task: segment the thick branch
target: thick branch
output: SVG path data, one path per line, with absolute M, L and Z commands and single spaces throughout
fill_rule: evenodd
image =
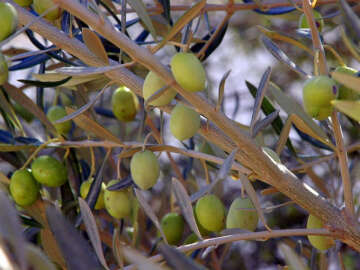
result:
M 176 83 L 168 70 L 160 63 L 158 59 L 145 49 L 138 46 L 121 33 L 92 13 L 75 1 L 65 0 L 57 2 L 64 8 L 88 24 L 95 30 L 129 54 L 132 58 L 160 75 L 167 83 L 172 86 L 201 113 L 214 123 L 217 127 L 212 126 L 208 129 L 202 129 L 201 134 L 209 140 L 229 153 L 235 146 L 239 146 L 241 150 L 237 154 L 236 159 L 245 166 L 253 170 L 257 175 L 261 175 L 267 182 L 289 197 L 308 211 L 322 219 L 331 229 L 341 234 L 340 238 L 354 248 L 360 251 L 360 233 L 357 222 L 345 219 L 340 211 L 322 198 L 313 194 L 303 185 L 301 181 L 288 171 L 278 167 L 268 159 L 250 138 L 240 130 L 223 114 L 215 112 L 214 108 L 196 94 L 186 92 Z M 30 28 L 80 59 L 89 65 L 98 66 L 105 64 L 90 52 L 82 43 L 75 39 L 71 39 L 54 27 L 41 20 L 30 27 Z M 142 80 L 126 69 L 122 68 L 115 71 L 108 72 L 106 75 L 110 78 L 129 87 L 137 93 L 141 95 Z M 14 4 L 18 10 L 20 23 L 25 24 L 34 19 L 34 16 L 22 8 Z

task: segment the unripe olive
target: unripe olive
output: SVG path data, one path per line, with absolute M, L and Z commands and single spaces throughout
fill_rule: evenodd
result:
M 67 180 L 67 170 L 65 166 L 61 162 L 56 159 L 48 155 L 44 155 L 37 158 L 32 162 L 31 167 L 32 173 L 35 179 L 42 184 L 46 186 L 53 187 L 58 187 L 64 184 Z
M 105 189 L 104 196 L 105 207 L 108 213 L 115 218 L 120 219 L 125 218 L 131 215 L 132 207 L 132 196 L 129 190 L 125 189 L 114 191 L 112 191 Z M 110 186 L 118 182 L 118 180 L 111 180 L 108 184 L 108 186 Z
M 171 245 L 177 245 L 180 241 L 182 238 L 183 233 L 184 229 L 184 220 L 182 216 L 177 213 L 168 213 L 162 218 L 161 223 L 161 227 L 164 233 L 168 243 Z
M 11 195 L 15 202 L 20 206 L 28 206 L 34 203 L 37 199 L 39 195 L 39 186 L 38 184 L 30 172 L 26 169 L 17 170 L 12 176 L 9 187 Z
M 190 138 L 196 134 L 200 127 L 200 115 L 194 110 L 186 106 L 179 103 L 174 108 L 171 113 L 170 122 L 170 130 L 174 137 L 181 141 Z
M 39 15 L 43 13 L 47 10 L 54 7 L 55 3 L 54 4 L 53 0 L 33 0 L 33 5 L 34 9 Z M 53 21 L 57 19 L 61 16 L 61 9 L 58 7 L 48 13 L 44 16 L 45 18 L 51 21 Z
M 323 251 L 328 249 L 335 245 L 335 241 L 330 237 L 326 236 L 322 236 L 308 235 L 308 239 L 312 246 L 313 246 L 318 249 Z M 320 219 L 313 215 L 309 215 L 307 222 L 307 229 L 319 229 L 324 228 L 323 223 Z
M 22 117 L 25 121 L 30 122 L 34 119 L 34 115 L 21 105 L 19 103 L 15 103 L 14 105 L 14 109 L 16 113 Z
M 18 15 L 16 9 L 9 3 L 5 3 L 1 2 L 0 5 L 0 16 L 1 20 L 0 35 L 0 41 L 4 40 L 12 34 L 15 30 L 17 26 L 18 22 Z
M 199 239 L 198 236 L 194 233 L 192 233 L 184 240 L 183 245 L 191 244 L 196 242 L 200 240 Z
M 341 84 L 339 86 L 339 92 L 338 99 L 343 100 L 356 100 L 360 99 L 360 94 L 356 91 L 352 89 Z M 358 71 L 354 69 L 346 66 L 338 66 L 335 70 L 335 72 L 340 72 L 349 75 L 355 76 L 355 75 L 357 72 Z
M 254 206 L 252 202 L 249 198 L 236 198 L 232 203 L 228 212 L 226 220 L 226 228 L 229 229 L 234 228 L 238 228 L 250 231 L 255 231 L 258 223 L 258 216 Z
M 112 109 L 115 116 L 115 117 L 121 121 L 128 122 L 133 120 L 136 116 L 139 107 L 139 103 L 138 98 L 131 90 L 124 86 L 123 86 L 121 87 L 120 87 L 113 93 L 111 103 L 112 101 Z
M 27 7 L 31 5 L 33 2 L 33 0 L 14 0 L 14 2 L 23 7 Z
M 52 122 L 54 122 L 66 116 L 67 114 L 64 108 L 60 106 L 56 105 L 49 108 L 47 115 L 48 119 Z M 54 123 L 54 126 L 59 134 L 64 134 L 62 135 L 68 134 L 71 129 L 72 125 L 70 120 L 60 123 Z
M 199 223 L 207 230 L 213 232 L 217 232 L 224 228 L 225 214 L 225 209 L 223 204 L 218 197 L 212 194 L 206 195 L 199 199 L 196 204 L 195 209 L 195 213 L 197 217 Z
M 313 9 L 313 14 L 317 28 L 318 28 L 319 32 L 321 32 L 324 27 L 324 21 L 321 14 L 318 11 L 314 10 Z M 303 14 L 300 16 L 299 23 L 299 28 L 310 28 L 306 17 L 305 14 Z
M 171 61 L 171 69 L 174 77 L 179 85 L 183 88 L 188 91 L 193 92 L 201 91 L 205 89 L 206 79 L 206 74 L 204 68 L 199 60 L 194 54 L 190 53 L 181 52 L 174 55 Z
M 156 184 L 160 174 L 160 168 L 158 160 L 154 153 L 148 150 L 144 150 L 146 151 L 141 151 L 134 154 L 131 160 L 130 165 L 130 169 L 132 178 L 136 184 L 142 189 L 146 190 L 152 187 Z
M 199 221 L 195 211 L 196 205 L 193 209 L 193 212 L 197 226 L 202 237 L 203 236 L 207 236 L 212 232 L 208 230 L 203 227 Z
M 6 60 L 3 54 L 0 51 L 0 85 L 3 85 L 6 81 L 7 83 L 8 77 L 8 65 Z M 0 5 L 2 4 L 1 2 Z
M 309 115 L 318 120 L 324 120 L 330 116 L 333 110 L 333 108 L 331 104 L 331 100 L 335 100 L 338 94 L 338 90 L 336 84 L 334 80 L 326 76 L 315 76 L 310 79 L 306 81 L 303 90 L 303 101 L 305 110 Z
M 144 81 L 143 88 L 143 96 L 145 100 L 146 100 L 156 92 L 165 86 L 166 86 L 165 82 L 155 73 L 151 71 L 147 74 L 147 75 Z M 149 105 L 156 106 L 163 106 L 168 104 L 173 100 L 177 93 L 175 89 L 171 88 L 166 90 L 167 91 L 154 100 L 149 103 Z
M 95 206 L 96 211 L 97 210 L 102 209 L 105 207 L 104 198 L 104 193 L 106 186 L 104 183 L 102 183 L 99 195 L 98 196 Z M 88 194 L 89 191 L 93 180 L 87 180 L 82 183 L 80 187 L 80 195 L 84 200 Z

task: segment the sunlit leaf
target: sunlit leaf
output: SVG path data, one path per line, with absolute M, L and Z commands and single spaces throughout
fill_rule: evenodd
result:
M 331 102 L 335 108 L 348 116 L 359 122 L 360 122 L 360 101 L 342 100 L 334 100 Z
M 100 58 L 104 63 L 108 63 L 109 62 L 107 54 L 101 41 L 99 37 L 94 32 L 87 28 L 82 28 L 82 37 L 84 42 L 90 51 L 92 52 Z
M 343 72 L 336 71 L 335 73 L 335 71 L 331 73 L 332 78 L 343 85 L 356 91 L 359 93 L 360 93 L 360 77 L 355 76 L 343 73 Z
M 196 234 L 199 239 L 202 239 L 202 237 L 197 225 L 195 218 L 190 198 L 186 190 L 180 182 L 176 178 L 172 178 L 172 186 L 176 199 L 177 202 L 185 219 L 193 232 Z
M 147 258 L 136 250 L 126 246 L 121 246 L 121 251 L 126 259 L 128 261 L 134 265 L 138 270 L 166 270 L 169 269 L 165 267 L 158 264 L 154 262 L 152 262 Z

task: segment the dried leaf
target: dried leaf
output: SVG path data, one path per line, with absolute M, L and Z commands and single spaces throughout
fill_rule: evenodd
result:
M 260 219 L 266 228 L 270 231 L 271 231 L 271 228 L 267 225 L 265 217 L 259 201 L 255 190 L 250 182 L 246 176 L 242 174 L 240 177 L 241 182 L 252 202 L 258 214 Z
M 166 37 L 156 46 L 155 45 L 154 51 L 156 51 L 160 49 L 179 32 L 192 20 L 198 15 L 205 5 L 206 4 L 206 0 L 201 0 L 185 13 L 180 17 L 171 29 Z
M 348 116 L 359 122 L 360 122 L 360 101 L 342 100 L 333 100 L 331 103 L 335 108 Z
M 360 77 L 355 76 L 343 73 L 343 72 L 336 71 L 331 73 L 332 78 L 343 85 L 356 91 L 359 93 L 360 93 Z
M 191 229 L 197 236 L 199 239 L 203 239 L 202 238 L 201 234 L 197 226 L 190 198 L 186 190 L 180 182 L 176 178 L 172 178 L 172 188 L 176 198 L 178 204 L 184 217 Z
M 78 126 L 86 131 L 90 132 L 94 134 L 100 138 L 114 142 L 119 143 L 117 144 L 123 145 L 122 141 L 107 130 L 97 123 L 88 117 L 84 115 L 78 115 L 77 117 L 72 120 L 78 125 Z M 69 115 L 70 114 L 76 111 L 75 110 L 71 108 L 67 107 L 66 106 L 66 111 Z
M 93 247 L 101 264 L 102 264 L 105 269 L 109 270 L 109 268 L 107 264 L 103 253 L 102 244 L 99 233 L 96 223 L 95 219 L 87 203 L 80 197 L 78 199 L 81 213 L 86 229 L 87 232 Z
M 91 52 L 93 53 L 101 59 L 102 59 L 103 62 L 108 64 L 109 62 L 107 54 L 102 43 L 100 39 L 94 32 L 87 28 L 82 28 L 82 37 L 84 42 Z
M 141 206 L 144 210 L 146 215 L 149 217 L 160 232 L 164 241 L 167 243 L 167 240 L 165 235 L 163 231 L 159 221 L 157 217 L 151 207 L 147 202 L 144 196 L 140 190 L 136 188 L 135 189 L 135 193 L 138 200 Z
M 216 110 L 219 111 L 221 107 L 223 101 L 225 88 L 225 84 L 226 80 L 230 74 L 231 70 L 228 70 L 223 76 L 221 80 L 219 85 L 218 96 L 218 100 L 216 106 Z
M 280 243 L 278 246 L 278 247 L 283 254 L 286 262 L 289 268 L 289 269 L 296 270 L 309 270 L 309 268 L 305 265 L 303 260 L 296 254 L 296 252 L 287 245 L 284 243 Z

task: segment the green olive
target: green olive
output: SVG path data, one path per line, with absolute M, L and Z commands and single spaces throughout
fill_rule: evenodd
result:
M 48 119 L 52 122 L 54 122 L 58 120 L 63 118 L 63 117 L 67 116 L 67 114 L 64 108 L 60 106 L 56 105 L 49 108 L 47 115 Z M 64 135 L 68 134 L 71 129 L 72 125 L 70 120 L 60 123 L 54 123 L 54 125 L 58 133 Z
M 48 155 L 44 155 L 37 158 L 32 162 L 31 167 L 32 173 L 35 179 L 42 184 L 49 187 L 58 187 L 64 184 L 67 180 L 67 170 L 65 166 L 61 162 L 56 159 Z
M 55 5 L 56 4 L 52 1 L 54 0 L 33 0 L 33 5 L 34 9 L 39 15 L 43 13 L 49 9 L 54 7 Z M 45 18 L 51 21 L 53 21 L 57 19 L 61 16 L 61 9 L 58 7 L 48 13 L 44 16 Z
M 124 86 L 123 86 L 121 87 L 120 87 L 113 93 L 111 103 L 112 101 L 112 109 L 115 116 L 118 120 L 126 122 L 133 121 L 136 116 L 139 106 L 138 98 L 131 90 Z
M 186 106 L 179 103 L 175 107 L 171 112 L 170 123 L 170 130 L 174 137 L 181 141 L 190 138 L 196 134 L 200 127 L 200 115 L 194 110 Z
M 0 51 L 0 85 L 2 85 L 6 82 L 8 81 L 8 65 L 6 60 L 3 54 Z M 0 5 L 2 4 L 1 2 Z
M 183 88 L 188 91 L 193 92 L 201 91 L 205 89 L 206 79 L 206 74 L 204 68 L 199 60 L 194 54 L 181 52 L 174 55 L 171 61 L 171 69 L 174 77 L 179 85 Z
M 206 195 L 199 199 L 196 204 L 195 209 L 195 213 L 197 217 L 198 221 L 202 227 L 209 231 L 213 232 L 217 232 L 223 229 L 224 227 L 225 213 L 225 209 L 223 204 L 218 197 L 212 194 Z
M 360 93 L 352 89 L 341 84 L 339 86 L 339 92 L 338 99 L 343 100 L 356 100 L 360 99 Z M 338 66 L 335 70 L 335 72 L 340 72 L 349 75 L 355 76 L 355 75 L 358 71 L 352 68 L 345 66 Z
M 143 96 L 145 100 L 146 100 L 156 92 L 165 86 L 166 86 L 165 82 L 155 73 L 151 71 L 147 74 L 147 75 L 144 81 L 143 88 Z M 164 93 L 159 97 L 149 103 L 149 105 L 156 106 L 163 106 L 168 104 L 173 100 L 177 93 L 175 89 L 171 88 L 167 89 L 165 93 Z
M 4 40 L 12 34 L 15 30 L 17 26 L 18 22 L 18 15 L 16 9 L 9 3 L 5 3 L 1 2 L 0 5 L 0 16 L 1 20 L 0 35 L 0 41 Z
M 33 0 L 14 0 L 14 2 L 23 7 L 27 7 L 31 5 L 33 2 Z
M 337 98 L 338 92 L 336 82 L 332 79 L 326 76 L 315 76 L 310 79 L 306 81 L 303 90 L 303 100 L 305 111 L 312 117 L 318 120 L 324 120 L 328 118 L 331 114 L 333 110 L 331 103 L 331 101 Z
M 102 183 L 99 195 L 98 196 L 95 206 L 95 209 L 98 210 L 102 209 L 105 207 L 104 200 L 104 193 L 106 186 L 104 183 Z M 88 180 L 83 182 L 80 187 L 80 195 L 84 200 L 88 194 L 89 191 L 92 183 L 93 182 L 93 178 L 92 180 Z
M 176 245 L 181 241 L 185 225 L 183 217 L 177 213 L 168 213 L 162 218 L 161 223 L 161 227 L 164 233 L 168 243 L 171 245 Z
M 311 244 L 313 246 L 319 250 L 323 251 L 328 249 L 334 246 L 335 242 L 332 238 L 327 236 L 322 236 L 310 235 L 308 236 L 307 236 L 309 241 Z M 324 227 L 323 223 L 320 219 L 313 215 L 309 215 L 307 222 L 307 229 L 320 229 Z
M 318 11 L 314 10 L 313 9 L 313 14 L 315 21 L 317 27 L 320 33 L 323 30 L 324 26 L 324 21 L 321 14 Z M 305 14 L 303 14 L 300 16 L 299 23 L 299 28 L 310 28 L 306 17 Z
M 158 160 L 154 153 L 148 150 L 144 150 L 146 151 L 141 151 L 134 154 L 132 158 L 130 163 L 130 167 L 131 175 L 136 185 L 145 190 L 151 188 L 156 184 L 160 174 L 160 168 Z
M 183 245 L 191 244 L 196 242 L 200 240 L 199 239 L 198 237 L 195 233 L 191 233 L 188 237 L 187 236 L 183 243 Z
M 39 186 L 38 184 L 30 172 L 26 169 L 18 170 L 12 175 L 9 188 L 10 189 L 10 193 L 15 202 L 20 206 L 28 206 L 34 203 L 37 199 L 39 195 Z
M 105 207 L 108 213 L 115 218 L 120 219 L 128 217 L 131 215 L 132 207 L 132 196 L 129 190 L 125 189 L 122 190 L 112 191 L 105 189 L 104 196 Z M 110 186 L 120 181 L 116 180 L 111 180 L 108 184 L 107 186 Z
M 256 211 L 249 211 L 252 210 L 256 210 L 252 202 L 249 198 L 236 198 L 232 203 L 229 209 L 226 220 L 226 228 L 229 229 L 234 228 L 238 228 L 250 231 L 255 231 L 258 223 L 258 216 Z
M 25 121 L 30 122 L 34 119 L 34 115 L 21 105 L 19 103 L 15 103 L 14 105 L 14 109 L 16 113 L 22 117 Z

